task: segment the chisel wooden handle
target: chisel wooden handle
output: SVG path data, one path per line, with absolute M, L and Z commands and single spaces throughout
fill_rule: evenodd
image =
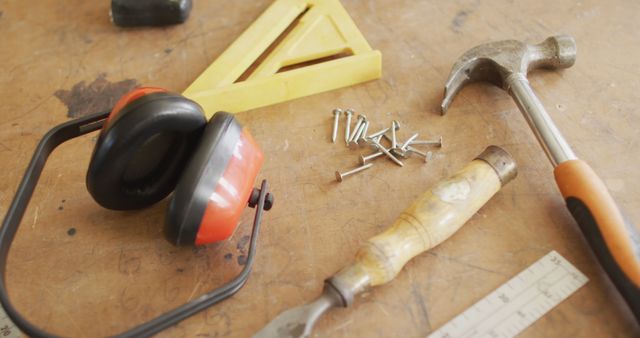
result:
M 347 307 L 353 300 L 353 296 L 370 287 L 390 282 L 410 259 L 439 244 L 451 236 L 465 223 L 504 185 L 516 176 L 516 165 L 510 155 L 499 147 L 491 146 L 463 169 L 426 192 L 404 211 L 390 228 L 367 241 L 356 254 L 355 262 L 341 270 L 327 281 L 327 285 L 336 289 L 343 299 L 343 305 Z
M 591 247 L 603 267 L 630 307 L 636 318 L 640 321 L 640 242 L 636 228 L 626 220 L 604 184 L 588 164 L 580 160 L 571 160 L 560 163 L 556 168 L 554 172 L 557 184 L 567 204 L 569 210 L 577 222 Z

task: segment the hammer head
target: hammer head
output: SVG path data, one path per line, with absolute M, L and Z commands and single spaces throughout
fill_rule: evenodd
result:
M 445 87 L 444 98 L 440 108 L 443 116 L 457 93 L 466 83 L 480 81 L 488 81 L 508 91 L 506 80 L 511 75 L 519 73 L 525 76 L 529 70 L 540 68 L 568 68 L 574 64 L 576 56 L 576 46 L 575 41 L 572 37 L 565 35 L 561 35 L 548 38 L 540 44 L 531 45 L 515 40 L 508 40 L 493 42 L 476 46 L 460 57 L 453 67 Z

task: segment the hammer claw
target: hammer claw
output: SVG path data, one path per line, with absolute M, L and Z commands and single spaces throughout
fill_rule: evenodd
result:
M 474 56 L 474 53 L 467 53 L 454 65 L 451 72 L 448 80 L 445 86 L 444 97 L 441 106 L 441 113 L 444 115 L 457 93 L 468 83 L 482 81 L 488 81 L 496 85 L 500 86 L 502 82 L 499 75 L 494 71 L 495 67 L 490 59 Z
M 441 104 L 441 114 L 444 116 L 453 99 L 459 91 L 469 80 L 469 78 L 465 72 L 458 69 L 454 66 L 450 76 L 445 86 L 444 92 L 444 96 L 443 100 Z
M 486 81 L 491 83 L 508 91 L 511 89 L 507 79 L 513 74 L 521 74 L 525 77 L 529 70 L 540 68 L 568 68 L 575 62 L 576 52 L 576 46 L 573 38 L 565 35 L 551 36 L 539 44 L 531 45 L 515 40 L 506 40 L 487 43 L 474 47 L 463 54 L 453 66 L 445 87 L 444 98 L 441 105 L 441 113 L 444 115 L 454 97 L 464 85 L 471 82 Z

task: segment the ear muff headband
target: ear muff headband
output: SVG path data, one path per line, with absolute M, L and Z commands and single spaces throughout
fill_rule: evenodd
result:
M 201 131 L 206 124 L 206 120 L 199 106 L 194 102 L 179 95 L 159 92 L 145 95 L 128 104 L 103 128 L 93 153 L 86 180 L 88 190 L 96 201 L 105 208 L 120 210 L 138 209 L 155 203 L 167 196 L 174 188 L 182 171 L 196 144 Z
M 5 273 L 9 250 L 36 186 L 42 171 L 51 152 L 59 145 L 71 139 L 99 129 L 105 121 L 109 114 L 101 113 L 70 121 L 54 128 L 47 133 L 40 142 L 34 153 L 0 228 L 0 303 L 14 324 L 18 326 L 20 330 L 29 336 L 36 337 L 56 337 L 34 325 L 19 313 L 10 301 L 7 293 Z M 273 202 L 268 190 L 267 182 L 263 181 L 260 189 L 254 189 L 249 205 L 257 207 L 248 251 L 246 264 L 238 275 L 224 285 L 172 310 L 116 336 L 117 338 L 149 337 L 233 295 L 245 284 L 251 270 L 255 253 L 258 234 L 264 209 L 268 210 Z

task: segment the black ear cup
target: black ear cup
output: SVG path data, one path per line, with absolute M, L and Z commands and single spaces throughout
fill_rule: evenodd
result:
M 129 103 L 106 123 L 99 137 L 91 159 L 86 179 L 87 188 L 95 200 L 106 209 L 127 210 L 146 207 L 155 203 L 167 196 L 174 188 L 184 167 L 195 148 L 206 122 L 203 111 L 198 104 L 180 95 L 162 92 L 145 95 Z

